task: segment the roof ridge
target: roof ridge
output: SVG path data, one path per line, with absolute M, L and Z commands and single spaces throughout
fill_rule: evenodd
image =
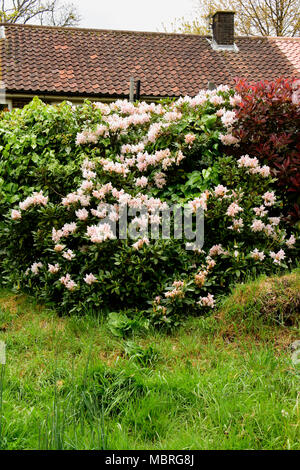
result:
M 40 25 L 27 24 L 13 23 L 1 23 L 0 21 L 0 26 L 9 27 L 20 27 L 42 29 L 47 29 L 69 31 L 96 32 L 122 33 L 146 34 L 153 35 L 164 35 L 187 36 L 197 36 L 196 34 L 188 33 L 161 32 L 159 31 L 142 31 L 130 30 L 108 29 L 93 28 L 81 27 L 64 27 L 60 26 Z M 204 38 L 210 38 L 212 35 L 198 35 Z
M 281 36 L 280 36 L 235 36 L 235 39 L 271 39 L 288 40 L 300 40 L 300 37 Z
M 47 29 L 69 31 L 81 31 L 86 33 L 91 32 L 123 33 L 128 33 L 146 35 L 144 34 L 151 35 L 178 36 L 182 36 L 193 37 L 198 36 L 202 38 L 210 38 L 213 36 L 211 34 L 207 35 L 200 35 L 189 33 L 162 32 L 160 31 L 145 31 L 110 29 L 91 28 L 83 27 L 64 27 L 60 26 L 40 25 L 29 24 L 11 23 L 0 22 L 0 26 L 9 27 L 17 27 L 39 29 Z M 268 39 L 291 40 L 300 40 L 300 37 L 278 36 L 246 36 L 235 36 L 235 39 Z

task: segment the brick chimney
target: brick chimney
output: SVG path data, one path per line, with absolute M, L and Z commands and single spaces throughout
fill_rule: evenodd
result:
M 234 46 L 234 11 L 217 11 L 212 17 L 213 40 L 217 45 L 222 46 Z

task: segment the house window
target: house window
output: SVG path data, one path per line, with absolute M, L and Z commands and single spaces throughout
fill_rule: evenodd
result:
M 20 98 L 13 98 L 12 102 L 12 106 L 13 108 L 17 108 L 22 109 L 25 105 L 29 104 L 32 99 L 32 98 L 27 97 L 25 98 L 18 97 Z
M 12 109 L 12 104 L 11 100 L 1 100 L 0 105 L 0 112 L 3 111 L 11 111 Z

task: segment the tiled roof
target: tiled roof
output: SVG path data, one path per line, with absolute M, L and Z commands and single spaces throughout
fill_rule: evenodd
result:
M 106 96 L 128 96 L 130 76 L 141 80 L 141 96 L 163 96 L 196 95 L 201 88 L 206 88 L 208 81 L 218 84 L 232 84 L 235 77 L 242 77 L 254 81 L 265 79 L 270 80 L 280 77 L 300 77 L 300 38 L 238 37 L 235 42 L 238 47 L 238 52 L 213 50 L 207 37 L 195 35 L 80 29 L 5 24 L 5 39 L 0 39 L 0 71 L 7 90 L 12 92 L 49 93 Z

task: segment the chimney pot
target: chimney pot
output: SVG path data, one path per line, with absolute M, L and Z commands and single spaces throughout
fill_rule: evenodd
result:
M 217 11 L 212 18 L 213 22 L 212 24 L 213 34 L 213 38 L 215 42 L 219 45 L 234 45 L 234 16 L 235 12 L 231 11 Z

